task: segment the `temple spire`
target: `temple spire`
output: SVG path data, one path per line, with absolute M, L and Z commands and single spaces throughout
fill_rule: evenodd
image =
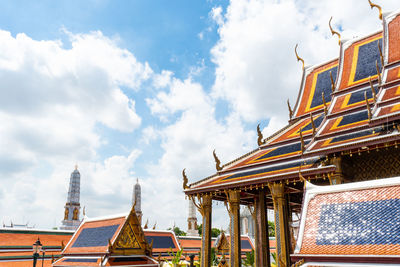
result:
M 62 220 L 62 225 L 60 228 L 64 230 L 76 230 L 80 223 L 79 214 L 80 216 L 80 174 L 77 164 L 75 166 L 75 170 L 71 173 L 67 201 L 65 205 L 64 216 L 64 220 Z
M 141 224 L 142 220 L 141 201 L 141 187 L 139 183 L 139 179 L 137 177 L 136 181 L 138 182 L 134 185 L 132 199 L 132 205 L 134 205 L 135 211 L 137 216 L 138 216 L 140 224 Z

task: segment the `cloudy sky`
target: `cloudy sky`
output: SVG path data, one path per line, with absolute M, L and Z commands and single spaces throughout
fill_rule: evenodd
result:
M 81 174 L 81 206 L 86 206 L 87 216 L 92 217 L 130 211 L 133 184 L 138 176 L 142 187 L 142 206 L 144 218 L 164 229 L 175 224 L 186 230 L 187 203 L 182 192 L 181 169 L 186 168 L 190 183 L 215 173 L 215 166 L 212 154 L 214 147 L 223 164 L 257 147 L 256 126 L 260 122 L 266 136 L 288 122 L 286 98 L 295 103 L 301 79 L 301 64 L 296 62 L 293 49 L 299 42 L 299 53 L 310 66 L 338 57 L 339 49 L 336 36 L 332 37 L 328 27 L 329 18 L 333 15 L 333 25 L 348 39 L 382 29 L 377 10 L 371 10 L 366 0 L 305 0 L 205 0 L 201 1 L 173 0 L 120 1 L 106 0 L 24 1 L 0 1 L 0 221 L 7 224 L 28 222 L 38 228 L 58 227 L 63 217 L 70 174 L 77 163 Z M 220 203 L 214 211 L 214 227 L 225 227 L 228 221 L 226 211 Z M 386 11 L 397 10 L 400 6 L 399 0 L 378 0 Z

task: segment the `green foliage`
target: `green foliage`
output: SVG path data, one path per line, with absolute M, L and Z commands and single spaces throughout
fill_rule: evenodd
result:
M 178 264 L 181 258 L 183 250 L 183 248 L 175 253 L 173 251 L 171 247 L 169 252 L 168 250 L 168 253 L 171 258 L 171 262 L 174 264 Z
M 274 263 L 277 263 L 277 256 L 276 252 L 275 252 L 271 253 L 271 254 L 274 260 Z
M 274 222 L 270 221 L 268 221 L 268 229 L 269 237 L 275 237 L 275 226 Z
M 212 228 L 211 231 L 211 236 L 214 237 L 219 237 L 217 236 L 221 233 L 220 229 L 216 228 Z M 198 228 L 198 232 L 201 237 L 202 233 L 202 224 L 198 225 L 197 230 Z
M 246 257 L 247 258 L 243 259 L 243 265 L 246 266 L 253 267 L 255 262 L 255 255 L 254 255 L 255 253 L 253 249 L 251 252 L 246 252 Z
M 182 230 L 178 227 L 177 226 L 173 228 L 174 229 L 170 228 L 166 229 L 168 230 L 172 230 L 175 234 L 177 236 L 185 236 L 188 234 Z
M 214 265 L 218 265 L 218 260 L 216 252 L 216 250 L 213 246 L 211 249 L 211 263 Z

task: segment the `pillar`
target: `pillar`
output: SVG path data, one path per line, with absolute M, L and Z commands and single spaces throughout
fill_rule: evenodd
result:
M 336 168 L 335 172 L 333 176 L 329 178 L 330 182 L 331 185 L 340 184 L 344 183 L 344 177 L 342 169 L 342 158 L 340 157 L 336 157 L 331 159 L 331 164 L 335 165 Z
M 277 267 L 285 267 L 290 266 L 290 244 L 289 223 L 288 213 L 289 209 L 287 200 L 285 196 L 284 189 L 284 184 L 280 183 L 273 183 L 269 185 L 274 204 L 275 222 L 276 243 L 277 259 Z
M 211 195 L 206 195 L 202 196 L 202 210 L 201 212 L 203 217 L 202 220 L 202 237 L 201 258 L 201 267 L 211 267 L 211 232 L 212 204 L 212 199 Z
M 261 266 L 270 267 L 270 250 L 269 243 L 268 222 L 267 211 L 265 199 L 265 194 L 266 190 L 261 188 L 258 193 L 258 197 L 255 199 L 254 208 L 255 234 L 255 266 Z
M 228 196 L 229 205 L 230 221 L 230 267 L 241 267 L 241 246 L 240 223 L 240 191 L 229 191 Z

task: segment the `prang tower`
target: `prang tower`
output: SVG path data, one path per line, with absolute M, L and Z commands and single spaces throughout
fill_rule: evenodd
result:
M 141 187 L 137 178 L 137 182 L 134 186 L 133 194 L 132 199 L 132 205 L 135 205 L 135 210 L 136 214 L 138 217 L 140 224 L 142 223 L 142 219 L 141 202 Z
M 67 201 L 65 205 L 64 218 L 62 222 L 62 226 L 60 228 L 64 230 L 76 230 L 80 223 L 79 215 L 80 213 L 80 173 L 75 165 L 75 170 L 71 173 Z
M 189 199 L 189 215 L 187 220 L 188 222 L 188 226 L 187 235 L 190 236 L 199 236 L 197 226 L 196 208 L 193 202 Z

